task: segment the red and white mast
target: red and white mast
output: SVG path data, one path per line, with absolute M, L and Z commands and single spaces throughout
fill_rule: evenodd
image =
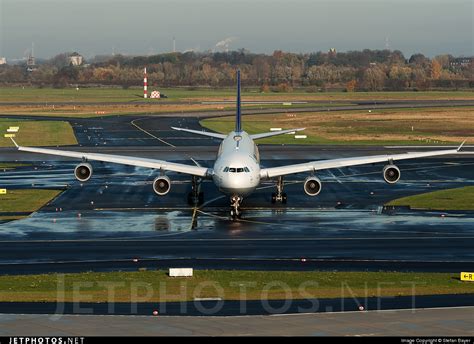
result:
M 146 66 L 144 69 L 144 97 L 146 100 L 147 96 L 147 75 Z

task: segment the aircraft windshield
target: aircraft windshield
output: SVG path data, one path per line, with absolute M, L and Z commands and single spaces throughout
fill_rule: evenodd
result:
M 246 172 L 250 172 L 249 168 L 247 167 L 225 167 L 223 170 L 223 172 L 238 173 Z

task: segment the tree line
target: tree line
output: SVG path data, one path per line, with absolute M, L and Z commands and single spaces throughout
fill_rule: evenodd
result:
M 344 90 L 348 92 L 359 91 L 451 89 L 474 88 L 474 75 L 471 57 L 469 65 L 452 63 L 457 59 L 450 55 L 440 55 L 431 59 L 421 54 L 415 54 L 407 58 L 399 51 L 365 49 L 360 51 L 337 52 L 333 51 L 304 54 L 276 51 L 271 55 L 251 53 L 245 50 L 227 52 L 205 53 L 190 52 L 180 53 L 168 53 L 149 56 L 96 56 L 83 66 L 73 66 L 69 64 L 68 53 L 60 54 L 37 66 L 33 71 L 29 71 L 22 65 L 0 65 L 0 84 L 29 84 L 41 86 L 67 87 L 73 85 L 119 85 L 123 87 L 141 86 L 143 77 L 143 67 L 147 67 L 149 84 L 159 87 L 198 86 L 222 87 L 235 85 L 235 69 L 241 69 L 243 86 L 259 87 L 261 91 L 290 91 L 295 88 L 305 87 L 309 91 Z

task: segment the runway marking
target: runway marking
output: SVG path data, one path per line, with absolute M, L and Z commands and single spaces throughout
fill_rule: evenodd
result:
M 193 209 L 193 212 L 191 220 L 191 224 L 189 230 L 193 230 L 195 227 L 195 222 L 197 222 L 197 217 L 196 217 L 198 210 L 197 206 L 196 208 L 195 206 Z
M 342 180 L 341 182 L 340 178 L 336 177 L 332 170 L 330 170 L 330 169 L 326 171 L 332 176 L 334 180 L 336 180 L 338 184 L 342 184 Z
M 177 147 L 160 138 L 152 134 L 135 123 L 135 121 L 141 121 L 139 120 L 149 119 L 147 118 L 141 118 L 133 120 L 130 123 L 139 130 L 152 137 L 169 146 L 173 148 L 175 148 Z
M 0 243 L 19 243 L 23 244 L 36 243 L 59 243 L 100 242 L 122 242 L 126 241 L 135 242 L 165 242 L 169 243 L 176 242 L 229 242 L 257 242 L 268 241 L 272 242 L 285 241 L 290 241 L 294 242 L 301 241 L 310 242 L 327 241 L 354 241 L 358 240 L 363 241 L 409 240 L 438 240 L 457 239 L 461 240 L 468 239 L 474 239 L 474 236 L 422 236 L 424 237 L 408 236 L 403 237 L 399 236 L 393 237 L 382 237 L 378 238 L 374 237 L 370 237 L 318 238 L 310 238 L 306 237 L 294 238 L 283 237 L 279 238 L 205 238 L 183 239 L 151 239 L 147 238 L 143 239 L 135 239 L 123 238 L 119 239 L 115 238 L 107 239 L 83 239 L 69 240 L 65 239 L 51 240 L 2 240 Z M 178 259 L 179 257 L 172 259 Z
M 127 211 L 146 210 L 162 210 L 166 211 L 181 210 L 190 210 L 193 208 L 185 207 L 127 207 L 123 208 L 95 208 L 92 210 L 97 211 Z
M 229 218 L 227 217 L 221 216 L 214 214 L 208 213 L 201 210 L 196 210 L 200 213 L 204 215 L 206 215 L 210 217 L 217 218 L 223 220 L 229 220 Z
M 173 148 L 177 148 L 177 147 L 170 143 L 154 135 L 146 130 L 142 128 L 134 122 L 137 121 L 144 120 L 150 118 L 145 117 L 143 118 L 141 118 L 133 120 L 130 123 L 139 130 L 152 137 L 169 146 Z M 201 167 L 201 166 L 194 158 L 189 155 L 185 153 L 187 156 L 196 166 Z

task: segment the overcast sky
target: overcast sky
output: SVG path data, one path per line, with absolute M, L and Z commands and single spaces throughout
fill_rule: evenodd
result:
M 234 38 L 228 46 L 232 50 L 243 48 L 256 52 L 270 53 L 276 50 L 300 52 L 326 51 L 330 48 L 335 48 L 339 51 L 370 49 L 384 49 L 387 43 L 391 49 L 401 50 L 407 57 L 418 51 L 428 56 L 446 53 L 469 56 L 474 55 L 474 7 L 472 0 L 134 0 L 0 0 L 0 55 L 9 58 L 22 58 L 34 41 L 35 57 L 51 57 L 61 52 L 76 51 L 88 57 L 101 54 L 121 53 L 126 54 L 152 54 L 172 51 L 175 36 L 177 52 L 192 49 L 203 51 L 214 48 L 216 43 L 227 38 Z

